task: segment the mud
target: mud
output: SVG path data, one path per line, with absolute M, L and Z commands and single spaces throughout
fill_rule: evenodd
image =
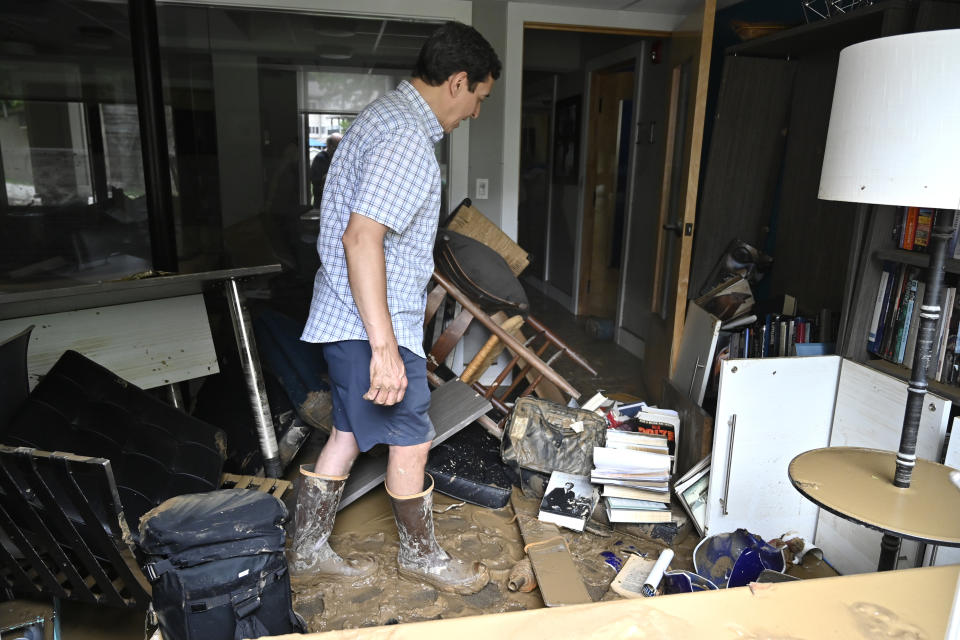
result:
M 297 581 L 294 587 L 294 607 L 307 621 L 310 632 L 314 632 L 541 608 L 543 604 L 537 589 L 527 593 L 507 589 L 511 570 L 525 556 L 519 529 L 513 520 L 513 507 L 494 510 L 469 504 L 443 510 L 456 504 L 455 500 L 434 492 L 434 517 L 436 537 L 442 546 L 462 558 L 484 562 L 490 574 L 490 583 L 478 593 L 466 596 L 443 593 L 424 583 L 398 575 L 397 567 L 398 537 L 389 500 L 382 487 L 368 494 L 339 513 L 330 545 L 342 555 L 362 554 L 375 557 L 379 565 L 376 573 L 364 579 L 352 582 Z M 615 532 L 606 536 L 562 530 L 588 592 L 595 601 L 621 598 L 608 588 L 617 572 L 608 560 L 613 557 L 622 563 L 632 553 L 657 558 L 664 545 Z

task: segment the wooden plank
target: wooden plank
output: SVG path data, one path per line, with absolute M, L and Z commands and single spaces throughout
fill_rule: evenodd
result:
M 515 491 L 511 499 L 526 550 L 535 574 L 542 599 L 547 607 L 551 607 L 589 603 L 593 601 L 586 589 L 561 532 L 555 524 L 538 521 L 536 515 L 539 509 L 539 502 L 522 496 Z
M 600 602 L 563 611 L 539 609 L 311 634 L 265 637 L 260 640 L 450 640 L 486 640 L 492 638 L 547 638 L 551 640 L 579 640 L 586 637 L 670 639 L 760 637 L 814 638 L 824 640 L 876 637 L 888 630 L 923 638 L 946 638 L 960 567 L 939 567 L 789 582 L 657 597 Z
M 35 324 L 28 350 L 28 373 L 32 389 L 66 350 L 74 350 L 102 365 L 118 376 L 144 389 L 218 373 L 219 368 L 202 294 L 186 296 L 20 318 L 0 321 L 0 339 L 17 333 L 30 324 Z
M 491 403 L 470 387 L 458 380 L 451 380 L 436 388 L 431 394 L 431 403 L 429 415 L 436 432 L 431 449 L 464 428 L 491 409 Z M 342 509 L 382 483 L 386 479 L 387 458 L 361 455 L 355 463 L 341 498 L 339 509 Z
M 899 447 L 904 411 L 908 394 L 907 383 L 844 358 L 841 368 L 829 446 L 853 446 L 896 451 Z M 825 556 L 842 575 L 876 571 L 880 553 L 881 533 L 821 510 L 814 543 L 824 551 Z M 945 436 L 952 402 L 928 392 L 921 412 L 916 453 L 919 458 L 938 461 Z M 896 568 L 913 568 L 922 562 L 922 544 L 903 539 Z
M 292 482 L 282 479 L 224 473 L 221 479 L 221 488 L 226 489 L 234 488 L 255 490 L 263 493 L 267 493 L 281 499 L 292 486 Z

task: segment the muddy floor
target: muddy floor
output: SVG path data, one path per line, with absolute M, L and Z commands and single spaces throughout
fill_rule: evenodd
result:
M 338 516 L 331 544 L 342 555 L 357 554 L 375 558 L 379 565 L 376 573 L 360 581 L 342 582 L 299 581 L 294 586 L 294 608 L 306 619 L 311 632 L 315 632 L 539 608 L 544 606 L 537 589 L 529 593 L 512 592 L 506 587 L 512 567 L 526 556 L 512 505 L 496 510 L 458 502 L 439 493 L 434 494 L 434 517 L 437 538 L 448 552 L 466 559 L 478 559 L 485 563 L 491 575 L 491 582 L 477 594 L 464 596 L 441 593 L 431 586 L 398 575 L 396 563 L 398 540 L 388 497 L 381 487 L 344 509 Z M 632 553 L 648 559 L 651 565 L 666 545 L 661 542 L 596 526 L 605 535 L 561 529 L 588 592 L 594 601 L 620 598 L 608 588 L 621 565 Z M 673 568 L 687 568 L 696 536 L 688 536 L 673 546 L 678 555 Z

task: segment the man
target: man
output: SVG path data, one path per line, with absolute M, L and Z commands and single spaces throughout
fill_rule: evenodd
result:
M 500 61 L 488 42 L 474 28 L 450 21 L 435 31 L 421 49 L 412 78 L 367 107 L 354 122 L 341 141 L 327 177 L 318 250 L 322 265 L 316 275 L 310 314 L 301 339 L 323 344 L 332 385 L 334 430 L 312 469 L 302 467 L 290 566 L 293 573 L 358 578 L 374 572 L 375 564 L 369 560 L 340 558 L 328 545 L 337 505 L 351 465 L 358 454 L 381 442 L 389 446 L 386 488 L 392 502 L 400 539 L 399 574 L 426 581 L 447 592 L 475 593 L 490 580 L 486 568 L 479 562 L 470 563 L 450 556 L 435 540 L 431 508 L 433 480 L 423 472 L 434 430 L 428 416 L 429 400 L 422 336 L 427 284 L 433 270 L 432 250 L 440 214 L 441 177 L 433 146 L 465 120 L 476 117 L 500 72 Z
M 314 208 L 320 207 L 323 193 L 323 189 L 333 156 L 342 137 L 340 133 L 333 133 L 327 137 L 326 143 L 326 147 L 315 156 L 310 167 L 310 179 L 312 190 L 313 199 L 312 203 Z
M 566 482 L 564 487 L 556 487 L 545 496 L 544 504 L 548 510 L 558 514 L 575 516 L 579 515 L 576 508 L 576 494 L 573 490 L 575 484 L 571 482 Z

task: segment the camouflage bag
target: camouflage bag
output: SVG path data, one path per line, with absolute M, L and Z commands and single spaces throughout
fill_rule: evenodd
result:
M 501 455 L 504 462 L 512 466 L 549 474 L 554 470 L 580 475 L 590 475 L 593 459 L 593 448 L 604 444 L 607 423 L 605 419 L 592 412 L 571 408 L 545 400 L 528 397 L 518 399 L 505 427 L 501 444 Z

